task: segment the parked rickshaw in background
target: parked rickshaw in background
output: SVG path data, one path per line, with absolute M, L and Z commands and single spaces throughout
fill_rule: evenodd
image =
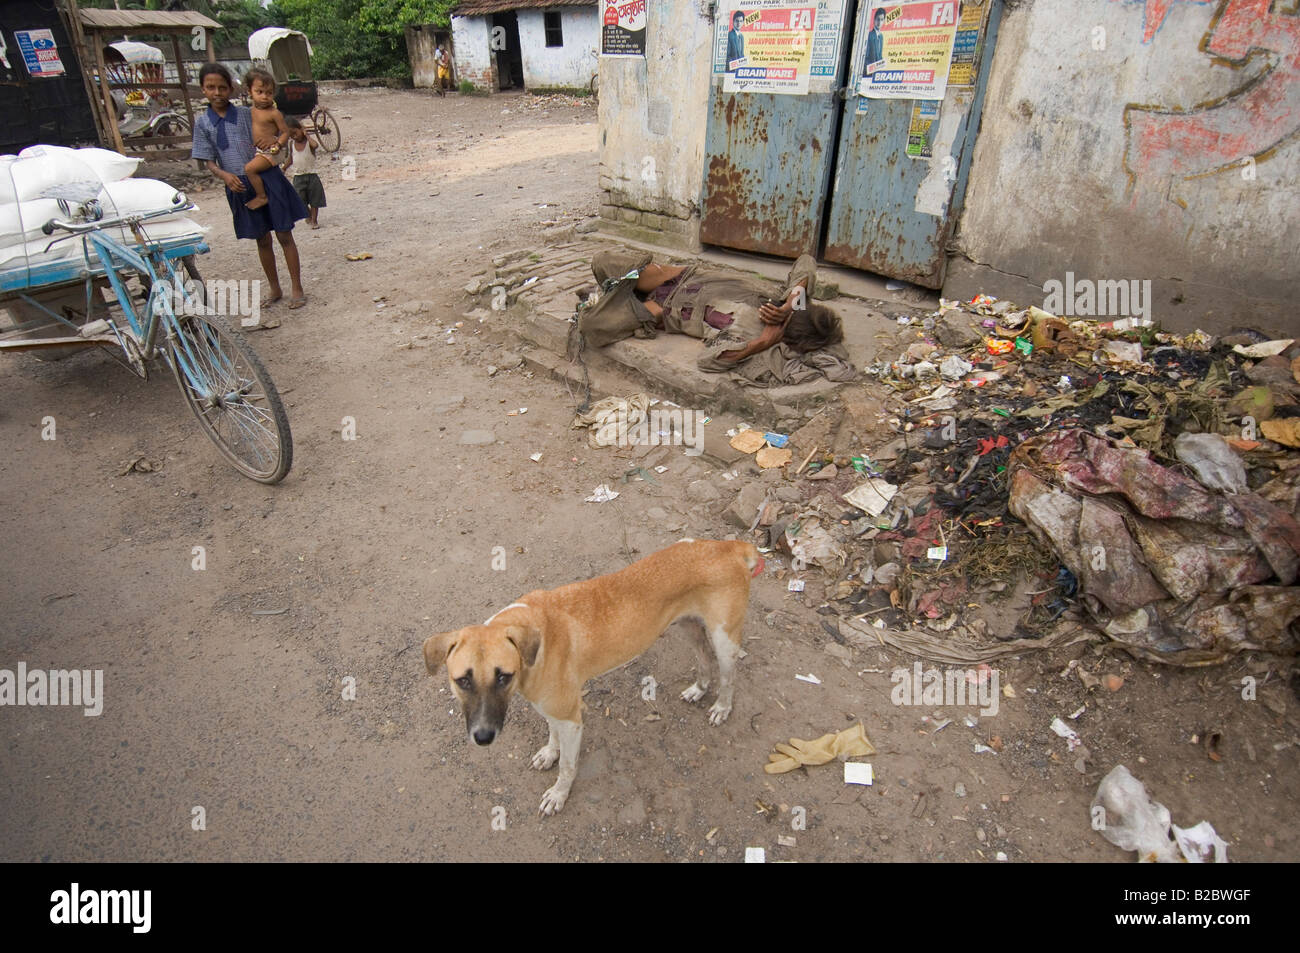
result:
M 192 135 L 192 130 L 188 118 L 176 109 L 164 86 L 166 61 L 162 50 L 149 44 L 120 40 L 103 48 L 103 54 L 114 105 L 117 111 L 118 128 L 127 146 L 135 145 L 130 140 L 166 136 Z
M 299 117 L 308 135 L 314 135 L 326 151 L 336 153 L 341 146 L 341 131 L 337 122 L 327 109 L 319 105 L 316 83 L 312 79 L 310 61 L 311 47 L 307 36 L 299 31 L 277 27 L 267 27 L 253 32 L 248 39 L 249 54 L 255 65 L 268 69 L 277 82 L 276 105 L 284 115 Z

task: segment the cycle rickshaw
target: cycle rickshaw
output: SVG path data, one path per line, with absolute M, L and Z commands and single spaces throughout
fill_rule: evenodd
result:
M 275 100 L 277 108 L 285 115 L 298 117 L 303 123 L 305 132 L 315 136 L 326 151 L 336 153 L 341 146 L 341 131 L 337 121 L 318 101 L 317 85 L 312 79 L 310 61 L 311 47 L 306 35 L 299 31 L 277 27 L 266 27 L 253 32 L 248 39 L 249 55 L 256 65 L 266 68 L 273 76 L 277 85 Z
M 268 372 L 240 333 L 209 307 L 194 256 L 209 251 L 193 224 L 177 216 L 194 208 L 182 193 L 176 192 L 168 208 L 119 214 L 92 171 L 45 189 L 31 201 L 17 201 L 18 189 L 0 164 L 0 206 L 0 210 L 20 218 L 22 244 L 0 247 L 0 305 L 15 320 L 12 327 L 0 330 L 0 351 L 32 351 L 39 357 L 60 357 L 91 347 L 105 347 L 139 378 L 148 379 L 150 362 L 157 358 L 171 370 L 189 407 L 206 434 L 235 469 L 260 483 L 275 484 L 287 474 L 292 462 L 292 442 L 286 411 Z M 22 209 L 59 211 L 45 222 L 21 221 Z

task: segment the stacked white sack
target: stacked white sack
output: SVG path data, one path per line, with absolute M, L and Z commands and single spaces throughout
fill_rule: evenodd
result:
M 46 250 L 54 236 L 45 236 L 41 230 L 46 221 L 64 216 L 55 199 L 41 197 L 47 190 L 74 187 L 86 194 L 96 192 L 106 217 L 156 211 L 173 206 L 177 191 L 159 180 L 129 178 L 140 162 L 111 151 L 93 148 L 77 149 L 41 145 L 23 150 L 18 156 L 0 156 L 0 267 L 40 264 L 79 257 L 82 253 L 80 241 L 61 241 Z M 151 239 L 169 241 L 187 237 L 200 238 L 208 229 L 182 215 L 176 214 L 150 220 L 145 227 Z M 115 237 L 129 244 L 133 240 L 128 230 L 115 230 Z

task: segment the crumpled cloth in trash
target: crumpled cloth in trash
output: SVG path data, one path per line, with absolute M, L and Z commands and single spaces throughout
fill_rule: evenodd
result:
M 866 735 L 862 722 L 837 733 L 829 733 L 810 741 L 792 738 L 789 743 L 775 744 L 776 752 L 769 754 L 769 763 L 764 766 L 764 771 L 769 774 L 785 773 L 803 765 L 818 765 L 825 764 L 836 758 L 844 759 L 855 756 L 867 756 L 875 754 L 876 750 Z
M 1138 851 L 1138 862 L 1174 863 L 1185 861 L 1191 863 L 1227 863 L 1226 844 L 1206 820 L 1187 830 L 1171 824 L 1171 813 L 1164 805 L 1150 798 L 1144 785 L 1121 764 L 1112 769 L 1101 782 L 1092 803 L 1093 825 L 1106 840 L 1124 850 Z
M 1023 521 L 1078 579 L 1082 602 L 1105 633 L 1139 656 L 1180 665 L 1215 664 L 1242 650 L 1260 649 L 1290 656 L 1300 652 L 1300 525 L 1291 515 L 1253 492 L 1226 496 L 1212 492 L 1193 479 L 1156 463 L 1145 449 L 1117 447 L 1080 429 L 1067 429 L 1025 441 L 1009 459 L 1011 513 Z
M 626 445 L 629 441 L 629 435 L 647 426 L 650 399 L 645 393 L 637 393 L 626 398 L 610 397 L 599 401 L 586 412 L 575 416 L 571 429 L 592 428 L 588 440 L 590 447 L 595 448 L 613 445 Z

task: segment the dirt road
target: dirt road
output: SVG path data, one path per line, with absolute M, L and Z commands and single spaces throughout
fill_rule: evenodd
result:
M 1210 819 L 1237 860 L 1296 860 L 1297 700 L 1266 664 L 1249 660 L 1200 672 L 1162 671 L 1078 646 L 1001 665 L 999 711 L 891 704 L 891 671 L 914 660 L 880 648 L 845 654 L 819 625 L 817 585 L 800 596 L 771 576 L 756 582 L 733 717 L 720 729 L 676 697 L 692 676 L 689 644 L 671 634 L 642 658 L 591 683 L 578 782 L 562 815 L 539 820 L 536 805 L 551 780 L 526 764 L 546 739 L 543 721 L 516 699 L 500 740 L 484 750 L 471 745 L 445 682 L 425 675 L 419 644 L 427 634 L 481 620 L 527 591 L 609 571 L 681 537 L 732 533 L 717 516 L 734 491 L 717 471 L 671 447 L 634 459 L 632 451 L 594 450 L 569 425 L 576 402 L 561 383 L 533 375 L 464 313 L 463 284 L 496 256 L 538 240 L 543 230 L 596 212 L 597 128 L 591 106 L 376 90 L 329 93 L 350 160 L 327 167 L 321 230 L 298 229 L 309 306 L 269 311 L 283 326 L 250 336 L 285 396 L 295 437 L 296 465 L 284 484 L 270 489 L 236 476 L 199 432 L 169 377 L 140 382 L 99 352 L 52 364 L 11 356 L 0 372 L 0 561 L 4 574 L 0 667 L 103 669 L 103 713 L 92 718 L 73 708 L 0 707 L 0 860 L 742 860 L 746 847 L 765 847 L 771 860 L 1129 860 L 1090 829 L 1088 808 L 1101 775 L 1124 762 L 1184 826 Z M 839 730 L 861 720 L 878 750 L 872 787 L 845 786 L 838 763 L 770 777 L 761 770 L 774 743 Z M 259 278 L 252 243 L 234 241 L 222 193 L 196 192 L 213 251 L 200 262 L 207 278 Z M 1081 770 L 1049 723 L 1087 705 L 1073 724 L 1092 754 Z M 1090 671 L 1124 676 L 1120 691 L 1088 693 L 1065 664 L 1078 657 Z M 629 467 L 652 459 L 668 468 L 655 482 L 618 482 Z M 613 503 L 582 502 L 602 482 L 622 493 Z M 1218 762 L 1198 743 L 1208 729 L 1222 732 Z M 717 486 L 717 502 L 686 494 L 697 479 Z M 158 472 L 120 474 L 126 462 L 142 454 Z M 1242 701 L 1244 675 L 1259 679 L 1258 701 Z M 56 440 L 40 439 L 45 416 L 57 421 Z M 492 443 L 464 443 L 468 431 L 490 431 Z M 659 685 L 655 699 L 642 697 L 647 675 Z

